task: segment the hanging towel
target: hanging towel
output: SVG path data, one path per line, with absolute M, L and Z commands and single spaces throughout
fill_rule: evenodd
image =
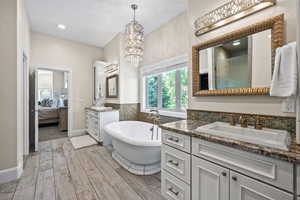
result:
M 282 97 L 284 98 L 282 106 L 282 112 L 295 112 L 295 105 L 298 86 L 298 70 L 297 51 L 297 47 L 296 42 L 293 42 L 277 49 L 276 52 L 275 63 L 272 81 L 271 83 L 270 96 Z

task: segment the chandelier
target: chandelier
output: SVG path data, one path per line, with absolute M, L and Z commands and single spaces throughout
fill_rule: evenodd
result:
M 136 67 L 138 67 L 139 64 L 142 59 L 144 48 L 144 37 L 143 26 L 136 21 L 135 16 L 135 11 L 136 11 L 138 7 L 136 4 L 132 4 L 131 7 L 133 9 L 134 15 L 133 19 L 130 23 L 126 25 L 125 32 L 125 57 L 127 61 Z

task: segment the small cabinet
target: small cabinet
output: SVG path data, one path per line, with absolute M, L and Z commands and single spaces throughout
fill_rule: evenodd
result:
M 219 166 L 212 163 L 196 157 L 192 155 L 192 200 L 229 200 L 229 184 L 230 180 L 229 178 L 230 174 L 228 169 Z
M 89 108 L 87 108 L 86 111 L 86 130 L 89 135 L 99 142 L 103 142 L 103 144 L 110 144 L 111 142 L 105 140 L 109 140 L 109 137 L 106 137 L 106 134 L 103 127 L 109 123 L 119 121 L 119 113 L 117 110 L 107 111 L 96 111 Z
M 235 172 L 230 172 L 230 200 L 284 200 L 292 200 L 294 199 L 292 194 L 287 193 L 276 188 L 265 184 L 237 173 Z

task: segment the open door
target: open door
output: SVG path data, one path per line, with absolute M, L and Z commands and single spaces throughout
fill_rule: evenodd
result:
M 32 70 L 29 74 L 29 111 L 30 109 L 29 116 L 29 148 L 30 152 L 35 151 L 35 72 L 33 71 L 32 73 Z
M 35 75 L 34 74 L 35 78 L 35 96 L 34 100 L 35 102 L 34 106 L 35 105 L 34 114 L 35 116 L 34 115 L 35 121 L 35 151 L 38 151 L 39 141 L 39 130 L 38 123 L 39 125 L 38 116 L 38 105 L 39 107 L 38 102 L 38 70 L 36 70 L 34 71 Z

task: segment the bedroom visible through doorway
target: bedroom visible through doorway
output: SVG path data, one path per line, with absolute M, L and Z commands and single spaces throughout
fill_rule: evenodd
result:
M 36 75 L 37 75 L 36 94 L 37 116 L 38 134 L 38 140 L 39 142 L 68 137 L 68 97 L 69 96 L 68 91 L 69 86 L 68 83 L 68 72 L 64 71 L 60 71 L 47 69 L 38 69 Z

